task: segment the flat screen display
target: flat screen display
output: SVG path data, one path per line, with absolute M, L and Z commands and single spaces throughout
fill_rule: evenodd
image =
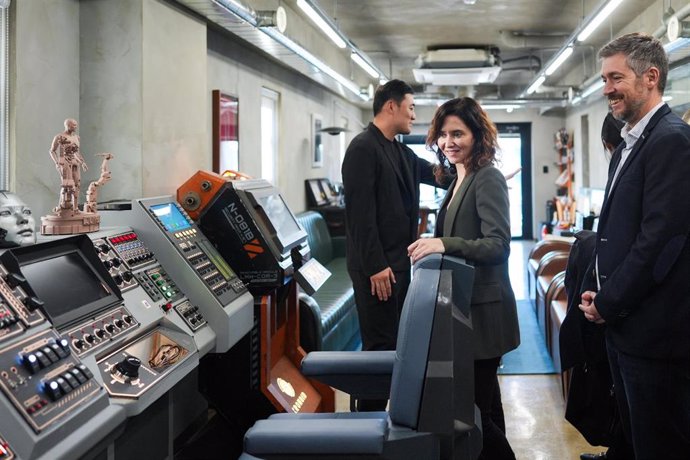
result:
M 159 220 L 164 227 L 169 232 L 175 232 L 186 229 L 191 227 L 191 225 L 188 221 L 182 214 L 175 203 L 163 203 L 165 204 L 152 205 L 150 209 Z
M 285 242 L 287 237 L 299 231 L 300 228 L 282 198 L 279 194 L 274 194 L 257 198 L 263 209 L 277 233 L 280 240 Z
M 78 252 L 74 251 L 59 256 L 28 263 L 21 266 L 21 271 L 38 297 L 44 302 L 44 309 L 53 323 L 60 323 L 60 317 L 83 306 L 111 296 L 113 293 Z

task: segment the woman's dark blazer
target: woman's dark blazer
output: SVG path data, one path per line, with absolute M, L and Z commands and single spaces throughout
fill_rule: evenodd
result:
M 455 180 L 451 186 L 443 204 L 447 207 L 441 239 L 444 245 L 446 254 L 465 258 L 467 262 L 475 266 L 475 274 L 471 306 L 474 337 L 474 359 L 485 359 L 498 357 L 517 347 L 520 342 L 516 303 L 509 277 L 508 264 L 510 244 L 509 200 L 506 182 L 501 172 L 493 166 L 487 166 L 465 176 L 452 202 L 451 198 Z

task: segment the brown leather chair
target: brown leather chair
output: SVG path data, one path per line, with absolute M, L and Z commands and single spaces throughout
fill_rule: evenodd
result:
M 550 353 L 552 353 L 552 344 L 551 317 L 552 307 L 551 305 L 554 300 L 561 299 L 567 300 L 567 295 L 565 289 L 565 271 L 562 271 L 554 276 L 546 291 L 544 298 L 544 335 L 547 347 Z
M 547 254 L 554 251 L 557 251 L 569 253 L 572 243 L 569 241 L 553 239 L 546 239 L 540 241 L 532 248 L 528 257 L 527 265 L 528 277 L 527 275 L 528 290 L 528 294 L 530 298 L 537 293 L 534 290 L 536 282 L 536 273 L 540 260 Z
M 559 343 L 559 332 L 567 311 L 567 296 L 564 289 L 551 301 L 550 314 L 550 352 L 556 372 L 560 374 L 562 393 L 565 401 L 569 390 L 570 373 L 569 369 L 564 371 L 561 367 Z
M 555 276 L 566 270 L 569 254 L 562 252 L 553 252 L 544 256 L 541 260 L 536 272 L 536 285 L 535 308 L 540 328 L 546 340 L 548 326 L 547 317 L 549 305 L 546 301 L 546 294 Z

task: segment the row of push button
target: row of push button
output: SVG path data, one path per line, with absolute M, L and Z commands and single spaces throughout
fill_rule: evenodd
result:
M 197 231 L 195 228 L 190 229 L 177 232 L 173 235 L 177 238 L 191 237 L 196 235 Z
M 30 373 L 34 374 L 42 368 L 46 368 L 70 355 L 69 341 L 63 337 L 58 340 L 51 340 L 48 345 L 28 353 L 20 355 L 21 362 Z
M 93 378 L 93 375 L 89 369 L 83 364 L 79 364 L 78 366 L 74 367 L 57 377 L 44 383 L 44 389 L 52 401 L 55 401 L 87 382 L 89 379 Z

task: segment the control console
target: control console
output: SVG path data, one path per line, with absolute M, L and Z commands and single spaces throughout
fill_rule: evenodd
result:
M 132 225 L 138 234 L 155 253 L 163 271 L 148 271 L 138 275 L 139 281 L 146 290 L 165 297 L 170 290 L 161 289 L 174 279 L 178 283 L 171 291 L 183 290 L 192 305 L 182 305 L 175 308 L 192 330 L 201 322 L 207 321 L 216 334 L 215 351 L 221 353 L 226 351 L 241 339 L 253 326 L 253 299 L 244 284 L 172 196 L 134 200 L 132 207 Z
M 19 342 L 0 349 L 0 388 L 36 433 L 40 432 L 102 392 L 102 388 L 94 378 L 92 372 L 72 354 L 69 341 L 52 330 L 46 330 Z

